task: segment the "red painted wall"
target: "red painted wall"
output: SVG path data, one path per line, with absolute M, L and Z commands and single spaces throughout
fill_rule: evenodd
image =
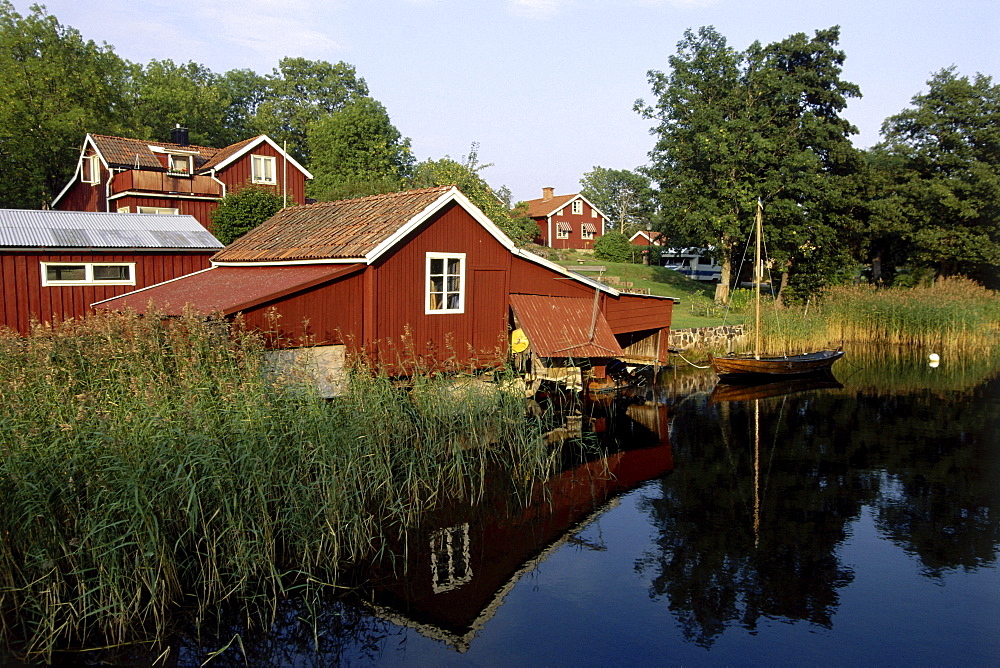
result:
M 91 313 L 89 304 L 207 268 L 214 250 L 181 253 L 127 252 L 67 252 L 17 251 L 5 250 L 0 256 L 0 292 L 2 296 L 2 325 L 24 334 L 28 333 L 32 317 L 41 322 L 61 321 Z M 41 262 L 135 262 L 136 285 L 42 287 Z
M 282 185 L 287 185 L 287 192 L 289 205 L 305 203 L 305 175 L 301 172 L 291 163 L 287 163 L 287 183 L 283 179 L 285 158 L 269 144 L 264 143 L 259 145 L 235 162 L 215 174 L 217 178 L 226 184 L 227 192 L 232 192 L 233 188 L 238 188 L 250 183 L 252 179 L 252 155 L 260 155 L 276 157 L 275 165 L 277 185 L 273 187 L 265 185 L 281 195 L 286 192 Z
M 576 249 L 587 249 L 592 248 L 595 241 L 603 234 L 605 222 L 602 216 L 592 217 L 592 207 L 586 202 L 582 202 L 582 213 L 576 215 L 572 213 L 572 201 L 562 209 L 562 214 L 551 215 L 551 239 L 548 235 L 549 221 L 545 218 L 536 218 L 540 229 L 539 243 L 549 247 L 563 249 L 569 248 Z M 572 228 L 567 239 L 557 239 L 557 224 L 560 222 L 568 223 Z M 592 223 L 596 229 L 593 239 L 582 239 L 581 232 L 583 223 Z

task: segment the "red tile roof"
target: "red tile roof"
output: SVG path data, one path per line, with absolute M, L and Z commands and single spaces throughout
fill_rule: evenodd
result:
M 532 350 L 541 357 L 569 358 L 600 357 L 620 357 L 624 354 L 603 314 L 596 306 L 594 299 L 516 294 L 510 294 L 510 301 L 521 327 L 527 335 Z
M 321 284 L 363 269 L 363 264 L 320 264 L 252 267 L 216 267 L 96 303 L 94 307 L 110 310 L 131 309 L 139 313 L 145 313 L 150 303 L 164 315 L 181 315 L 187 305 L 200 313 L 208 314 L 216 312 L 229 315 L 268 301 Z
M 260 226 L 234 242 L 213 257 L 213 262 L 274 262 L 300 260 L 346 259 L 364 258 L 451 189 L 451 185 L 301 206 L 284 209 Z
M 542 198 L 527 201 L 528 209 L 527 215 L 533 218 L 542 217 L 546 217 L 553 214 L 560 209 L 566 206 L 572 200 L 580 196 L 578 194 L 571 194 L 567 195 L 555 196 L 548 199 Z

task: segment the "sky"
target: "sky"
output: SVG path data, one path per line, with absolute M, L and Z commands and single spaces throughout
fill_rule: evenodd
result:
M 636 99 L 652 100 L 647 71 L 666 71 L 685 30 L 713 25 L 734 50 L 840 25 L 840 47 L 847 55 L 841 78 L 860 86 L 863 98 L 851 100 L 843 115 L 860 130 L 853 140 L 862 149 L 878 142 L 882 120 L 906 108 L 934 73 L 952 65 L 960 75 L 986 74 L 1000 84 L 1000 2 L 993 0 L 504 0 L 47 0 L 46 11 L 94 42 L 111 44 L 120 57 L 143 64 L 151 60 L 195 61 L 220 74 L 235 68 L 270 74 L 283 56 L 350 63 L 388 111 L 395 126 L 410 140 L 417 160 L 465 157 L 477 141 L 479 162 L 493 164 L 480 173 L 495 189 L 506 184 L 516 201 L 540 197 L 542 187 L 554 187 L 556 194 L 578 193 L 582 176 L 596 166 L 632 170 L 646 163 L 655 139 L 648 133 L 652 123 L 632 111 Z M 12 0 L 18 13 L 28 14 L 32 0 Z

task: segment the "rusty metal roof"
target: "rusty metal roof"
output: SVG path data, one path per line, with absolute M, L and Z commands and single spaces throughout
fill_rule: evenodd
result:
M 510 294 L 510 301 L 519 325 L 526 333 L 532 350 L 540 357 L 569 358 L 620 357 L 624 354 L 595 299 L 515 294 Z
M 151 303 L 156 310 L 166 315 L 181 315 L 186 307 L 203 314 L 218 313 L 229 315 L 364 269 L 363 264 L 323 264 L 250 267 L 215 267 L 96 303 L 95 307 L 110 310 L 131 309 L 144 314 Z
M 0 246 L 28 248 L 141 248 L 164 249 L 221 249 L 223 245 L 192 216 L 180 215 L 0 209 Z
M 453 188 L 451 185 L 372 196 L 357 199 L 328 202 L 286 208 L 260 226 L 234 242 L 213 257 L 213 262 L 269 262 L 366 258 Z

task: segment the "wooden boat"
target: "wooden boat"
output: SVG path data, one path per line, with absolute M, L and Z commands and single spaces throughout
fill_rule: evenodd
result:
M 793 355 L 771 356 L 762 356 L 761 349 L 760 287 L 763 280 L 762 247 L 762 228 L 763 208 L 762 203 L 758 198 L 758 204 L 755 227 L 755 266 L 754 271 L 756 331 L 754 354 L 732 354 L 721 357 L 709 355 L 709 362 L 721 379 L 727 382 L 758 382 L 830 372 L 831 365 L 844 355 L 842 348 Z
M 828 388 L 839 389 L 844 386 L 830 374 L 813 373 L 808 375 L 800 376 L 791 379 L 757 384 L 740 383 L 732 384 L 721 382 L 714 387 L 709 397 L 709 403 L 714 404 L 733 401 L 739 402 L 778 397 L 803 392 Z

